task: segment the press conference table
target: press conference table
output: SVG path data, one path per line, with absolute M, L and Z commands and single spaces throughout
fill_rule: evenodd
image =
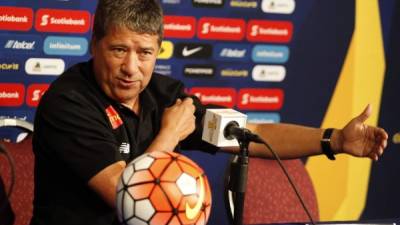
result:
M 383 219 L 375 220 L 355 221 L 335 221 L 319 222 L 314 223 L 317 225 L 395 225 L 400 224 L 400 219 L 398 218 L 394 219 Z M 264 223 L 266 224 L 251 224 L 254 225 L 313 225 L 309 223 L 272 223 L 274 224 L 268 223 Z

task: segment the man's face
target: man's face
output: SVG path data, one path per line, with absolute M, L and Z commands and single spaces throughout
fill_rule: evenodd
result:
M 108 31 L 107 35 L 100 40 L 93 40 L 91 47 L 94 65 L 94 70 L 97 81 L 104 92 L 111 98 L 132 109 L 137 109 L 138 105 L 138 98 L 140 93 L 149 83 L 155 64 L 159 48 L 158 39 L 158 35 L 142 34 L 134 32 L 126 28 L 118 28 L 114 27 Z

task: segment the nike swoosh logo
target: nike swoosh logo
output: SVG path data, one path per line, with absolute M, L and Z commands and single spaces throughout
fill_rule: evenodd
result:
M 192 220 L 197 217 L 202 207 L 202 205 L 205 199 L 205 190 L 203 178 L 200 176 L 199 180 L 200 182 L 200 189 L 199 198 L 194 207 L 192 208 L 186 201 L 185 208 L 186 209 L 185 211 L 186 217 L 190 220 Z
M 203 47 L 202 46 L 196 47 L 198 48 L 188 49 L 187 46 L 185 46 L 182 52 L 182 55 L 185 57 L 192 55 L 200 51 L 200 49 L 201 51 Z

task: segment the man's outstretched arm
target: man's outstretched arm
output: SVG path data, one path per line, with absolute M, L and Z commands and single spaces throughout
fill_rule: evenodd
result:
M 321 141 L 325 129 L 309 127 L 291 124 L 248 124 L 247 128 L 258 135 L 271 145 L 271 146 L 281 158 L 286 159 L 322 154 Z M 348 122 L 344 128 L 340 129 L 334 129 L 331 137 L 331 141 L 330 145 L 333 152 L 337 154 L 340 153 L 346 153 L 353 156 L 360 157 L 368 157 L 376 161 L 382 155 L 387 144 L 388 135 L 384 129 L 365 124 L 366 119 L 371 115 L 371 107 L 368 105 L 362 113 Z M 261 144 L 251 143 L 249 148 L 251 156 L 269 158 L 273 157 L 267 148 Z M 222 150 L 232 153 L 237 153 L 239 148 L 233 148 L 229 147 Z

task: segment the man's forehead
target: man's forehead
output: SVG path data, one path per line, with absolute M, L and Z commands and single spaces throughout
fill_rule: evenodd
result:
M 124 26 L 112 26 L 107 30 L 106 35 L 107 36 L 116 38 L 121 37 L 127 38 L 129 37 L 133 37 L 146 40 L 155 40 L 158 42 L 160 37 L 159 36 L 158 34 L 155 34 L 143 32 L 139 32 L 132 29 L 128 28 Z

